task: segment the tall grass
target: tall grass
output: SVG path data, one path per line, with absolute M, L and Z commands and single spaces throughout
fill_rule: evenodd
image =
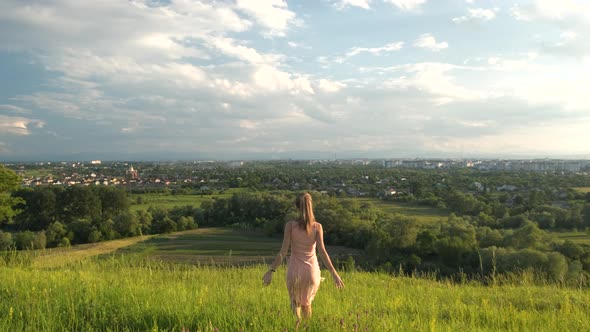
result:
M 261 278 L 266 266 L 235 268 L 178 265 L 151 261 L 131 256 L 111 255 L 100 258 L 89 258 L 51 269 L 34 267 L 28 259 L 14 259 L 0 266 L 0 331 L 183 331 L 294 331 L 295 320 L 290 311 L 283 268 L 276 273 L 272 284 L 264 288 Z M 300 330 L 313 331 L 584 331 L 590 330 L 590 291 L 583 289 L 566 288 L 553 285 L 537 286 L 523 282 L 519 285 L 508 283 L 495 286 L 484 286 L 474 283 L 461 284 L 375 273 L 357 272 L 341 273 L 347 288 L 336 291 L 330 277 L 323 271 L 324 280 L 314 303 L 314 318 L 300 326 Z

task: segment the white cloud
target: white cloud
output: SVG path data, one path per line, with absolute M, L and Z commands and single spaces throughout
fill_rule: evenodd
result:
M 285 36 L 290 24 L 294 24 L 297 23 L 295 13 L 289 10 L 288 7 L 287 2 L 283 0 L 237 0 L 236 4 L 236 8 L 245 12 L 252 17 L 261 25 L 269 29 L 268 35 Z
M 212 157 L 238 156 L 243 153 L 284 153 L 297 158 L 302 150 L 326 152 L 357 151 L 416 154 L 429 148 L 452 152 L 463 144 L 491 152 L 503 148 L 519 151 L 509 141 L 520 139 L 514 132 L 534 134 L 537 142 L 523 140 L 523 146 L 531 150 L 543 144 L 557 148 L 552 139 L 536 133 L 547 123 L 555 123 L 552 133 L 566 149 L 581 150 L 590 137 L 580 126 L 576 130 L 577 142 L 566 128 L 590 123 L 582 115 L 588 108 L 586 87 L 590 85 L 590 58 L 586 45 L 586 31 L 561 20 L 557 30 L 538 29 L 544 40 L 515 39 L 507 50 L 479 46 L 476 41 L 460 59 L 450 51 L 441 56 L 449 63 L 421 62 L 433 56 L 412 48 L 398 53 L 407 44 L 436 51 L 450 46 L 427 33 L 413 42 L 410 31 L 434 31 L 438 38 L 456 37 L 431 30 L 429 16 L 407 21 L 407 30 L 399 30 L 401 42 L 388 43 L 391 35 L 375 22 L 374 30 L 340 31 L 332 43 L 318 44 L 318 40 L 328 40 L 332 31 L 314 31 L 318 21 L 334 17 L 307 10 L 307 2 L 265 1 L 128 1 L 108 0 L 81 4 L 70 0 L 27 1 L 0 0 L 0 50 L 15 50 L 21 65 L 30 61 L 30 70 L 39 71 L 28 94 L 12 96 L 0 101 L 0 152 L 4 146 L 30 154 L 68 143 L 68 152 L 147 151 L 151 153 L 209 151 Z M 298 22 L 299 15 L 311 23 L 294 41 L 260 38 L 287 34 Z M 497 11 L 465 10 L 465 17 L 479 21 L 496 19 Z M 329 54 L 339 54 L 342 61 L 356 56 L 354 65 L 345 64 L 334 70 L 334 57 L 320 57 L 306 44 Z M 417 10 L 428 1 L 387 1 L 403 11 Z M 338 3 L 363 9 L 376 9 L 379 1 L 344 1 Z M 347 11 L 335 15 L 342 17 L 356 13 L 369 20 L 377 11 Z M 577 58 L 562 56 L 576 46 L 580 49 Z M 523 5 L 521 9 L 538 18 L 539 13 Z M 471 58 L 461 67 L 463 57 Z M 353 45 L 374 46 L 346 48 Z M 574 21 L 581 15 L 571 14 Z
M 384 1 L 392 4 L 405 11 L 412 11 L 417 9 L 423 4 L 427 2 L 427 0 L 384 0 Z
M 439 51 L 445 49 L 449 46 L 447 42 L 437 42 L 435 38 L 435 37 L 428 33 L 427 34 L 423 34 L 417 39 L 415 41 L 413 45 L 416 47 L 430 49 L 428 50 L 435 51 Z
M 528 10 L 524 9 L 524 11 L 517 3 L 510 8 L 510 13 L 512 17 L 519 21 L 529 21 L 532 19 L 530 14 Z
M 583 20 L 590 18 L 590 3 L 584 0 L 535 0 L 534 3 L 521 6 L 517 4 L 513 5 L 510 10 L 513 17 L 518 20 L 523 21 L 541 20 L 560 21 L 564 21 L 573 18 L 580 18 Z
M 348 7 L 357 7 L 362 8 L 368 10 L 372 7 L 370 7 L 371 0 L 339 0 L 338 2 L 334 3 L 334 5 L 337 9 L 341 10 Z
M 489 21 L 493 20 L 496 16 L 496 11 L 489 9 L 475 8 L 477 9 L 468 9 L 468 15 L 464 16 L 456 17 L 452 19 L 453 22 L 458 24 L 470 21 Z
M 442 63 L 415 63 L 394 68 L 394 71 L 402 70 L 404 74 L 398 77 L 385 82 L 385 88 L 404 89 L 413 88 L 425 91 L 435 96 L 434 101 L 437 105 L 445 104 L 455 100 L 474 100 L 485 99 L 488 95 L 486 92 L 468 88 L 461 85 L 455 82 L 455 77 L 450 74 L 453 70 L 464 69 L 464 67 L 459 67 L 454 65 Z
M 242 128 L 249 129 L 256 129 L 258 126 L 256 122 L 255 121 L 247 120 L 240 120 L 239 122 L 240 124 L 238 125 Z
M 221 38 L 213 37 L 209 39 L 210 44 L 215 47 L 221 51 L 226 55 L 247 61 L 248 62 L 254 64 L 272 64 L 277 62 L 284 56 L 275 54 L 260 54 L 256 49 L 249 47 L 241 45 L 236 45 L 236 41 L 230 38 Z
M 578 39 L 579 35 L 578 33 L 572 30 L 568 30 L 563 32 L 560 34 L 561 39 L 565 42 L 570 42 L 575 40 Z
M 353 47 L 350 51 L 346 53 L 346 57 L 352 57 L 364 52 L 370 53 L 374 55 L 381 55 L 384 53 L 396 51 L 403 49 L 404 42 L 394 42 L 385 45 L 381 47 L 365 48 L 367 47 Z
M 334 59 L 334 62 L 339 63 L 344 63 L 347 59 L 358 55 L 362 53 L 368 53 L 376 56 L 380 56 L 384 54 L 401 50 L 404 46 L 404 42 L 393 42 L 385 45 L 381 47 L 373 47 L 369 48 L 365 47 L 353 47 L 346 53 L 344 55 L 338 56 Z M 328 57 L 319 57 L 318 59 L 321 63 L 328 64 Z
M 35 128 L 43 128 L 46 122 L 38 120 L 20 117 L 16 117 L 0 115 L 0 134 L 24 135 L 22 136 L 30 135 L 29 127 L 32 126 Z
M 30 114 L 31 112 L 31 110 L 17 106 L 13 105 L 5 104 L 1 105 L 0 106 L 0 110 L 12 113 L 26 114 Z
M 253 75 L 253 79 L 256 85 L 269 91 L 275 92 L 280 91 L 288 91 L 295 94 L 303 93 L 314 94 L 314 91 L 308 79 L 302 76 L 296 75 L 292 75 L 286 72 L 278 70 L 277 68 L 267 65 L 260 65 Z
M 146 35 L 139 38 L 137 42 L 140 47 L 151 49 L 155 49 L 169 56 L 170 58 L 175 59 L 190 57 L 199 58 L 208 58 L 208 56 L 201 50 L 184 46 L 173 40 L 172 37 L 164 34 L 156 33 L 154 34 Z
M 345 87 L 346 87 L 346 84 L 340 82 L 327 80 L 328 79 L 320 79 L 318 85 L 318 87 L 322 90 L 326 92 L 336 92 L 340 90 Z

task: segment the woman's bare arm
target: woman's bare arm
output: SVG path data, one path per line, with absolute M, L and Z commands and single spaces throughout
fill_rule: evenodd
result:
M 286 256 L 288 252 L 290 244 L 291 238 L 291 236 L 292 222 L 288 222 L 285 226 L 284 231 L 284 236 L 282 245 L 280 251 L 271 265 L 271 269 L 275 270 L 282 262 Z
M 282 245 L 280 250 L 270 267 L 263 277 L 264 282 L 266 285 L 270 284 L 272 278 L 272 274 L 276 269 L 282 262 L 286 256 L 288 252 L 290 244 L 291 238 L 291 231 L 293 224 L 292 222 L 288 222 L 285 226 L 284 231 L 284 236 Z
M 321 224 L 317 223 L 317 227 L 316 240 L 319 255 L 325 265 L 332 275 L 337 288 L 343 288 L 344 284 L 333 265 L 329 256 L 325 248 L 323 237 L 323 229 Z

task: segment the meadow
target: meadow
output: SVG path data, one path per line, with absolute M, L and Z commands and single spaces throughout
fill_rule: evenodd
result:
M 274 258 L 281 246 L 282 237 L 268 237 L 259 232 L 226 228 L 204 228 L 182 232 L 154 236 L 144 241 L 134 241 L 130 245 L 120 247 L 115 253 L 139 256 L 158 261 L 178 263 L 185 263 L 198 265 L 231 266 L 238 266 L 260 264 L 269 264 Z M 359 256 L 361 251 L 340 246 L 326 246 L 329 252 L 335 260 L 344 260 L 351 256 Z
M 575 243 L 582 244 L 590 245 L 590 234 L 586 232 L 574 231 L 570 231 L 572 232 L 553 232 L 552 234 L 556 235 L 558 239 L 565 240 L 569 240 Z
M 295 320 L 290 311 L 283 266 L 276 272 L 272 285 L 263 287 L 261 278 L 268 265 L 227 266 L 223 265 L 177 263 L 172 258 L 158 259 L 157 254 L 173 246 L 204 253 L 209 249 L 224 256 L 225 239 L 242 236 L 242 243 L 235 246 L 237 255 L 251 255 L 254 248 L 260 248 L 261 257 L 273 252 L 280 240 L 263 238 L 251 233 L 238 233 L 234 230 L 204 229 L 199 232 L 193 231 L 167 235 L 167 240 L 155 238 L 132 238 L 131 242 L 104 242 L 91 247 L 75 247 L 59 250 L 60 256 L 67 259 L 64 265 L 53 259 L 55 252 L 4 252 L 0 264 L 0 330 L 7 331 L 295 331 Z M 535 281 L 532 275 L 526 274 L 496 280 L 492 285 L 486 286 L 474 281 L 460 283 L 378 273 L 343 271 L 341 275 L 346 285 L 345 289 L 337 290 L 325 269 L 321 274 L 325 278 L 314 303 L 314 317 L 299 327 L 303 331 L 590 331 L 587 315 L 590 310 L 590 292 L 586 289 L 569 288 Z M 54 264 L 42 264 L 46 259 Z
M 579 192 L 584 193 L 590 193 L 590 187 L 574 187 L 573 189 Z
M 402 216 L 416 219 L 420 224 L 432 224 L 448 220 L 449 212 L 443 209 L 433 207 L 413 205 L 414 204 L 381 200 L 376 198 L 353 198 L 361 204 L 364 203 L 370 203 L 375 207 L 386 213 L 397 214 Z
M 132 194 L 127 194 L 131 203 L 130 211 L 147 210 L 150 206 L 154 206 L 167 209 L 179 206 L 185 206 L 190 205 L 194 207 L 200 207 L 202 202 L 208 200 L 212 200 L 215 198 L 230 198 L 235 193 L 239 192 L 242 189 L 236 188 L 220 191 L 222 192 L 216 191 L 216 193 L 199 195 L 193 194 L 180 194 L 174 195 L 170 192 L 162 193 Z M 138 198 L 140 198 L 141 203 L 138 204 Z

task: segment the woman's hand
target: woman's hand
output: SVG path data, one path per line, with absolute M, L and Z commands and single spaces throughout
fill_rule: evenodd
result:
M 332 274 L 333 278 L 336 288 L 340 289 L 344 288 L 344 284 L 342 280 L 338 274 L 339 273 L 335 272 Z
M 266 272 L 263 277 L 263 281 L 264 285 L 269 285 L 271 283 L 272 279 L 273 272 L 269 270 L 269 271 Z

